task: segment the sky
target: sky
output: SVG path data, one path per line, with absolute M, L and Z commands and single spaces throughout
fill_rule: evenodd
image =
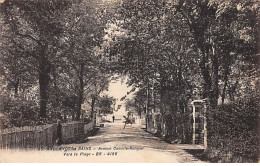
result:
M 115 117 L 117 114 L 118 116 L 125 115 L 125 100 L 121 101 L 119 100 L 126 95 L 127 95 L 126 100 L 127 98 L 129 99 L 133 98 L 133 93 L 130 93 L 128 96 L 127 94 L 132 88 L 133 87 L 128 87 L 126 83 L 127 82 L 127 78 L 124 79 L 120 77 L 119 79 L 115 80 L 110 82 L 109 85 L 108 91 L 105 91 L 104 94 L 108 94 L 107 95 L 115 98 L 116 100 L 116 110 L 118 107 L 118 105 L 122 105 L 120 109 L 116 112 L 114 113 Z

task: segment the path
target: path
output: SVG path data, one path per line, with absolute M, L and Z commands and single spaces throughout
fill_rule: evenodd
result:
M 32 151 L 11 151 L 1 153 L 0 162 L 11 162 L 15 160 L 15 162 L 72 162 L 76 163 L 88 162 L 95 163 L 116 162 L 124 163 L 135 162 L 142 163 L 147 162 L 180 163 L 186 163 L 203 162 L 185 151 L 184 149 L 201 149 L 202 147 L 193 145 L 175 144 L 169 144 L 146 132 L 136 125 L 132 125 L 128 124 L 124 130 L 123 128 L 124 124 L 120 121 L 116 121 L 115 123 L 105 123 L 104 127 L 99 130 L 96 135 L 85 138 L 85 143 L 77 144 L 67 144 L 54 148 L 58 148 L 62 150 L 56 150 L 40 151 L 36 150 Z M 72 150 L 64 151 L 64 148 L 69 148 Z
M 90 147 L 97 152 L 102 152 L 102 162 L 158 162 L 165 162 L 169 163 L 174 162 L 202 162 L 202 161 L 194 157 L 183 149 L 198 149 L 203 147 L 191 145 L 177 144 L 169 144 L 154 136 L 146 132 L 137 125 L 132 125 L 128 124 L 124 130 L 122 121 L 117 121 L 114 123 L 105 123 L 104 128 L 101 128 L 98 133 L 94 136 L 88 137 L 86 143 L 82 144 L 72 144 L 76 147 Z M 117 152 L 117 156 L 107 156 L 107 152 Z M 63 145 L 63 147 L 68 147 L 73 146 L 71 145 Z M 93 159 L 98 159 L 94 154 Z M 99 151 L 99 148 L 104 149 Z M 136 150 L 141 149 L 143 150 Z

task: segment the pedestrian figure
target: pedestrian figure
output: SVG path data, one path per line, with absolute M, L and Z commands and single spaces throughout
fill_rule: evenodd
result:
M 128 117 L 124 116 L 122 116 L 126 119 L 125 120 L 124 124 L 125 122 L 124 127 L 123 129 L 125 129 L 127 123 L 128 124 L 132 124 L 132 121 L 129 116 L 131 115 L 128 113 Z
M 61 145 L 63 143 L 62 136 L 62 127 L 61 122 L 62 121 L 58 120 L 57 125 L 57 145 Z
M 115 119 L 115 118 L 114 114 L 112 118 L 113 120 L 113 124 Z

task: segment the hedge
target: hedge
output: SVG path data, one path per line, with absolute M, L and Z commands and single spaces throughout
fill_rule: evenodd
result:
M 259 98 L 250 99 L 237 101 L 233 103 L 221 105 L 217 109 L 213 110 L 209 110 L 207 115 L 208 117 L 208 147 L 206 153 L 208 157 L 215 162 L 258 162 L 259 152 L 259 123 L 258 125 L 259 117 Z

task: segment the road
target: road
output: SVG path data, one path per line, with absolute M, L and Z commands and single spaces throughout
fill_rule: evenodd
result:
M 183 149 L 201 149 L 201 146 L 181 144 L 169 144 L 154 136 L 146 132 L 137 125 L 132 125 L 128 124 L 124 130 L 122 121 L 118 121 L 114 123 L 105 123 L 103 127 L 93 136 L 83 138 L 84 143 L 76 144 L 65 144 L 54 148 L 58 148 L 59 150 L 56 149 L 40 151 L 36 150 L 26 151 L 13 151 L 11 150 L 7 152 L 1 153 L 0 162 L 66 162 L 81 163 L 85 162 L 96 163 L 107 163 L 105 162 L 114 163 L 148 163 L 152 162 L 159 163 L 199 163 L 203 162 L 188 153 Z M 69 150 L 64 151 L 64 147 Z
M 178 144 L 171 144 L 167 143 L 156 137 L 146 132 L 137 125 L 132 125 L 128 124 L 124 130 L 122 121 L 117 121 L 114 123 L 105 123 L 103 128 L 100 129 L 95 136 L 91 136 L 87 138 L 85 143 L 81 144 L 73 144 L 73 147 L 92 147 L 91 151 L 95 151 L 94 155 L 88 159 L 94 162 L 98 161 L 101 162 L 147 162 L 182 163 L 186 162 L 190 163 L 197 162 L 203 162 L 189 154 L 183 149 L 201 149 L 201 146 Z M 101 152 L 102 158 L 98 159 L 97 155 L 95 154 Z M 72 146 L 71 144 L 69 145 L 63 145 L 63 147 L 68 147 Z

